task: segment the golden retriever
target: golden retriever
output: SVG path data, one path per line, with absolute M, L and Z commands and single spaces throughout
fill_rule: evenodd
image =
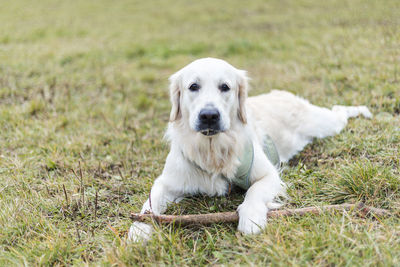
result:
M 248 86 L 248 78 L 245 71 L 237 69 L 223 60 L 212 58 L 203 58 L 195 61 L 178 71 L 170 77 L 170 96 L 172 107 L 166 137 L 170 143 L 170 150 L 162 173 L 155 181 L 150 194 L 151 199 L 145 202 L 141 211 L 157 214 L 165 213 L 168 203 L 180 201 L 184 196 L 201 193 L 211 196 L 227 194 L 228 190 L 232 184 L 241 187 L 246 190 L 245 200 L 237 209 L 239 216 L 238 231 L 247 234 L 257 234 L 266 226 L 268 209 L 277 206 L 273 199 L 286 191 L 279 174 L 280 162 L 286 162 L 315 138 L 322 138 L 339 133 L 346 126 L 348 118 L 362 115 L 370 119 L 372 115 L 366 106 L 335 106 L 331 109 L 316 106 L 288 92 L 275 90 L 269 93 L 247 98 Z M 152 231 L 152 226 L 144 223 L 134 222 L 130 229 L 128 237 L 133 241 L 148 240 Z

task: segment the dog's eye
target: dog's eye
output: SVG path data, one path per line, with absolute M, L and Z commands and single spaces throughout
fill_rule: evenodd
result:
M 197 83 L 194 83 L 190 85 L 189 90 L 192 91 L 197 91 L 201 88 L 200 87 Z
M 226 84 L 224 83 L 220 85 L 219 88 L 222 92 L 226 92 L 230 90 L 230 87 Z

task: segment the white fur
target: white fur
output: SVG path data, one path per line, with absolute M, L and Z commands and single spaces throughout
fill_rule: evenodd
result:
M 268 207 L 275 207 L 274 198 L 284 193 L 284 185 L 279 176 L 279 172 L 270 162 L 263 151 L 262 140 L 267 133 L 274 141 L 282 161 L 286 162 L 315 138 L 321 138 L 339 133 L 345 127 L 348 118 L 360 115 L 370 118 L 371 114 L 366 106 L 335 106 L 331 109 L 318 107 L 288 92 L 275 90 L 267 94 L 247 98 L 248 85 L 246 72 L 235 68 L 223 60 L 208 58 L 196 60 L 170 77 L 170 91 L 172 106 L 166 137 L 172 145 L 162 173 L 155 181 L 151 191 L 151 206 L 148 199 L 140 212 L 165 213 L 168 203 L 175 202 L 185 196 L 199 193 L 211 196 L 227 194 L 228 182 L 222 176 L 232 179 L 239 164 L 239 158 L 248 139 L 254 143 L 254 161 L 250 176 L 251 187 L 247 190 L 244 202 L 238 207 L 239 219 L 238 230 L 246 234 L 259 233 L 266 225 Z M 221 115 L 222 132 L 212 136 L 206 136 L 195 130 L 199 112 L 205 105 L 212 105 L 218 109 Z M 130 228 L 129 239 L 133 241 L 147 240 L 152 232 L 151 226 L 135 222 Z M 221 92 L 217 87 L 222 83 L 226 83 L 231 89 L 227 92 Z M 200 84 L 200 90 L 193 92 L 187 89 L 194 82 Z

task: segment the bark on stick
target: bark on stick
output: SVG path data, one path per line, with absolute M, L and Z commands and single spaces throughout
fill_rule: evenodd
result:
M 196 224 L 205 225 L 216 223 L 226 223 L 237 222 L 239 218 L 237 212 L 221 212 L 219 213 L 200 214 L 192 215 L 164 215 L 144 214 L 132 213 L 131 216 L 132 220 L 142 222 L 153 220 L 159 223 L 164 224 L 174 223 L 184 225 Z M 331 211 L 356 211 L 363 217 L 370 214 L 374 216 L 382 217 L 392 215 L 388 210 L 376 208 L 364 205 L 362 202 L 358 204 L 351 204 L 329 205 L 317 207 L 309 207 L 294 209 L 270 210 L 267 214 L 268 218 L 274 218 L 286 216 L 301 216 L 309 214 L 318 215 L 324 212 Z

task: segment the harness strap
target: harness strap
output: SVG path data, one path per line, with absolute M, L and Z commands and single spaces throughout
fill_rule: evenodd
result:
M 273 141 L 270 137 L 271 136 L 266 135 L 264 139 L 264 146 L 263 148 L 264 152 L 267 156 L 271 163 L 277 168 L 279 168 L 281 163 L 279 155 L 275 145 Z
M 249 138 L 245 146 L 242 154 L 239 158 L 240 164 L 235 174 L 233 179 L 229 179 L 223 175 L 221 177 L 227 180 L 229 184 L 229 188 L 231 188 L 231 183 L 245 190 L 247 190 L 250 186 L 250 178 L 251 170 L 253 166 L 254 156 L 254 149 L 252 141 Z M 274 143 L 270 137 L 266 135 L 263 141 L 263 150 L 267 157 L 275 167 L 280 168 L 280 158 Z M 195 162 L 188 160 L 190 162 L 198 169 L 209 174 L 211 174 L 206 170 L 205 170 L 195 163 Z
M 239 157 L 240 164 L 235 174 L 233 179 L 229 179 L 223 175 L 221 176 L 229 182 L 245 190 L 247 190 L 250 186 L 250 178 L 251 170 L 253 165 L 254 157 L 254 149 L 252 141 L 248 139 L 241 157 Z

